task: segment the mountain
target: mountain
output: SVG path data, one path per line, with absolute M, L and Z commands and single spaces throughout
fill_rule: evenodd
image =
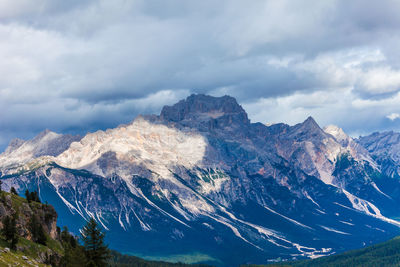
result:
M 0 166 L 6 166 L 9 168 L 15 165 L 19 165 L 24 164 L 29 162 L 35 158 L 39 158 L 43 156 L 57 156 L 67 149 L 72 142 L 78 141 L 82 138 L 80 136 L 64 135 L 59 134 L 52 132 L 49 130 L 45 130 L 33 139 L 31 140 L 25 141 L 17 138 L 12 140 L 7 148 L 4 153 L 1 154 L 0 161 Z
M 42 200 L 52 204 L 60 215 L 60 223 L 77 233 L 87 218 L 94 217 L 106 230 L 110 247 L 126 253 L 162 259 L 185 259 L 189 262 L 209 263 L 219 266 L 235 266 L 245 263 L 261 263 L 278 258 L 289 259 L 308 257 L 313 258 L 364 246 L 392 238 L 400 232 L 400 223 L 395 220 L 399 215 L 400 180 L 387 175 L 382 164 L 363 142 L 351 138 L 335 125 L 321 129 L 312 117 L 296 125 L 276 124 L 269 126 L 259 123 L 251 123 L 244 109 L 231 96 L 215 97 L 203 95 L 191 95 L 187 99 L 163 108 L 160 115 L 139 116 L 130 123 L 116 128 L 90 133 L 83 137 L 75 137 L 46 131 L 30 141 L 14 140 L 0 158 L 0 171 L 4 189 L 14 186 L 21 194 L 27 189 L 38 191 Z
M 357 139 L 356 141 L 366 148 L 379 167 L 379 173 L 377 173 L 375 180 L 377 185 L 397 203 L 399 203 L 400 199 L 400 133 L 389 131 L 391 132 L 376 133 Z M 397 213 L 390 215 L 395 218 L 399 217 Z
M 400 178 L 400 167 L 399 169 L 400 161 L 400 133 L 396 133 L 392 131 L 380 133 L 376 132 L 368 136 L 362 137 L 357 140 L 361 145 L 365 147 L 374 158 L 382 167 L 382 171 L 388 176 L 394 178 Z

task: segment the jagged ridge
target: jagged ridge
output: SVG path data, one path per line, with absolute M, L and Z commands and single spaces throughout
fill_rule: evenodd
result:
M 224 263 L 231 266 L 243 262 L 277 257 L 313 257 L 360 246 L 365 242 L 375 242 L 393 236 L 398 230 L 397 222 L 386 217 L 400 213 L 395 203 L 396 198 L 383 189 L 381 181 L 386 181 L 379 165 L 365 149 L 336 127 L 321 129 L 312 117 L 294 126 L 279 124 L 268 126 L 258 123 L 250 123 L 245 112 L 235 99 L 227 96 L 219 98 L 202 95 L 193 95 L 170 107 L 164 107 L 160 116 L 139 117 L 129 124 L 105 131 L 91 133 L 71 143 L 65 151 L 36 159 L 33 152 L 19 159 L 17 152 L 21 146 L 19 141 L 13 142 L 9 151 L 0 155 L 0 167 L 6 187 L 15 186 L 20 192 L 27 188 L 40 189 L 41 197 L 54 204 L 59 212 L 71 222 L 80 218 L 74 227 L 77 232 L 83 218 L 94 216 L 118 243 L 110 243 L 125 251 L 156 253 L 154 244 L 162 241 L 165 254 L 178 254 L 201 251 L 211 256 L 217 265 Z M 13 163 L 21 162 L 18 168 L 9 166 L 10 151 L 14 151 Z M 241 252 L 233 256 L 228 252 L 239 247 Z M 129 242 L 134 235 L 140 245 Z

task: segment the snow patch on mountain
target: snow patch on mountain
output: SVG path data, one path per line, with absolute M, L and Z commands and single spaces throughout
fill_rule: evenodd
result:
M 225 218 L 221 216 L 217 215 L 215 216 L 207 215 L 206 213 L 206 216 L 226 226 L 231 229 L 235 236 L 236 236 L 244 241 L 249 244 L 255 247 L 260 250 L 264 250 L 251 242 L 242 236 L 237 227 L 233 226 L 231 222 Z
M 391 197 L 380 190 L 376 184 L 376 183 L 373 182 L 371 183 L 374 188 L 380 193 L 386 197 L 390 199 L 393 199 Z
M 354 209 L 358 210 L 368 215 L 387 222 L 400 227 L 400 222 L 397 221 L 386 217 L 381 214 L 381 212 L 375 205 L 368 201 L 355 196 L 347 191 L 343 189 L 342 188 L 343 193 L 344 193 L 351 203 Z
M 303 191 L 304 196 L 317 206 L 320 207 L 320 206 L 316 201 L 315 202 L 313 198 L 311 198 L 311 197 L 308 193 L 307 191 Z
M 330 232 L 332 232 L 345 235 L 350 235 L 349 233 L 343 232 L 333 228 L 325 226 L 320 225 L 320 227 Z
M 354 224 L 349 222 L 343 221 L 339 221 L 342 223 L 347 225 L 354 226 Z
M 295 224 L 304 228 L 306 228 L 312 230 L 312 228 L 301 223 L 295 220 L 281 214 L 264 205 L 263 207 L 269 211 L 284 218 L 285 219 Z

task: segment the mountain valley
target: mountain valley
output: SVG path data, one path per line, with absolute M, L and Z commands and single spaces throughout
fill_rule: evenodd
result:
M 381 242 L 400 234 L 400 205 L 400 134 L 392 132 L 380 133 L 353 139 L 337 126 L 320 127 L 311 116 L 298 125 L 252 123 L 243 109 L 232 96 L 214 97 L 203 95 L 192 95 L 172 106 L 165 106 L 159 115 L 140 115 L 130 123 L 116 128 L 87 134 L 83 137 L 59 134 L 46 130 L 30 141 L 14 139 L 0 157 L 0 178 L 6 191 L 13 187 L 22 195 L 27 189 L 38 192 L 41 200 L 54 206 L 59 216 L 59 225 L 68 225 L 71 231 L 77 234 L 87 218 L 94 217 L 106 231 L 110 247 L 124 253 L 159 258 L 177 255 L 200 255 L 192 262 L 226 266 L 237 266 L 241 264 L 260 264 L 278 259 L 291 260 L 324 256 Z

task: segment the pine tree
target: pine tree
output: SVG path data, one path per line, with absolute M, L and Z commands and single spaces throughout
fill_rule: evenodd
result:
M 0 191 L 2 191 L 2 185 L 3 183 L 0 179 Z
M 107 246 L 104 242 L 105 234 L 100 230 L 96 221 L 92 217 L 82 231 L 82 240 L 84 244 L 84 248 L 87 260 L 86 266 L 90 266 L 99 267 L 107 266 L 107 261 L 110 256 L 110 251 Z
M 62 231 L 60 233 L 60 238 L 63 244 L 65 244 L 69 243 L 69 237 L 70 235 L 69 230 L 67 226 L 64 226 Z
M 15 249 L 18 242 L 18 237 L 16 223 L 16 217 L 15 215 L 11 217 L 10 216 L 6 216 L 3 220 L 3 227 L 2 232 L 6 240 L 6 241 L 10 242 L 10 245 L 11 249 Z
M 64 254 L 62 258 L 61 257 L 60 266 L 63 267 L 81 267 L 83 261 L 85 264 L 85 259 L 86 257 L 84 249 L 78 242 L 75 236 L 74 236 L 69 232 L 67 227 L 65 225 L 62 231 L 60 231 L 60 237 L 62 245 L 64 249 Z
M 64 254 L 62 258 L 61 257 L 60 265 L 58 266 L 67 267 L 80 267 L 84 266 L 86 257 L 85 252 L 82 246 L 72 247 L 68 244 L 63 244 L 64 250 Z
M 37 191 L 32 191 L 34 192 L 30 192 L 30 200 L 33 201 L 41 203 L 39 196 Z
M 19 195 L 18 194 L 15 188 L 13 187 L 11 187 L 10 192 L 11 193 L 15 195 Z
M 3 223 L 3 227 L 2 232 L 6 240 L 10 240 L 9 239 L 11 232 L 9 231 L 11 223 L 11 219 L 10 216 L 5 216 L 2 222 Z
M 28 189 L 26 189 L 25 194 L 26 199 L 29 204 L 31 201 L 31 195 Z
M 69 231 L 67 226 L 64 226 L 62 231 L 60 234 L 60 238 L 63 244 L 64 245 L 68 245 L 73 248 L 74 248 L 78 246 L 78 242 L 75 236 L 72 235 Z
M 37 243 L 44 245 L 46 245 L 47 238 L 44 231 L 43 227 L 39 222 L 38 218 L 34 215 L 33 215 L 30 220 L 29 225 L 29 229 L 31 233 L 32 237 L 32 240 Z

